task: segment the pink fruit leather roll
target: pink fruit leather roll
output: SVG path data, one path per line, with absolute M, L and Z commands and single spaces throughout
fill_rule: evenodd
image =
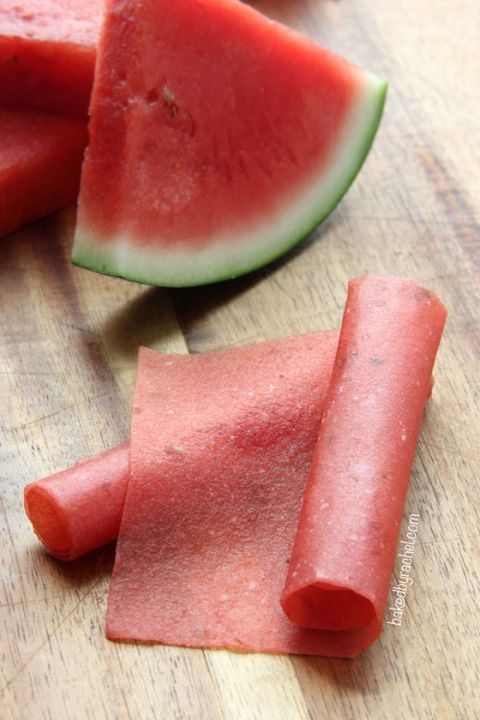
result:
M 352 654 L 371 642 L 380 632 L 395 556 L 407 487 L 426 400 L 430 394 L 432 369 L 446 318 L 446 309 L 431 292 L 408 280 L 366 275 L 350 283 L 334 367 L 304 500 L 282 602 L 283 609 L 294 624 L 343 634 L 351 638 Z

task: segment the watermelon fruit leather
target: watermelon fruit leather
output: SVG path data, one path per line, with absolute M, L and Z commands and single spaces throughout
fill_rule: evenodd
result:
M 83 461 L 68 469 L 29 484 L 24 488 L 24 500 L 25 510 L 36 534 L 50 554 L 62 560 L 73 560 L 88 552 L 116 539 L 118 535 L 126 490 L 130 474 L 129 467 L 130 453 L 128 444 L 117 447 Z
M 35 108 L 67 114 L 86 116 L 93 82 L 97 45 L 103 11 L 103 0 L 0 0 L 0 105 L 19 108 Z
M 285 617 L 280 605 L 299 514 L 336 349 L 337 332 L 288 339 L 228 352 L 195 357 L 195 373 L 190 358 L 172 360 L 145 349 L 141 349 L 132 418 L 131 451 L 131 475 L 123 514 L 108 605 L 107 636 L 111 639 L 153 641 L 176 645 L 348 656 L 355 654 L 371 640 L 368 629 L 336 633 L 298 628 Z
M 367 154 L 380 120 L 386 92 L 385 83 L 245 5 L 231 0 L 109 0 L 101 38 L 91 108 L 89 153 L 83 169 L 73 260 L 77 265 L 147 283 L 174 286 L 202 284 L 240 275 L 273 260 L 300 240 L 334 208 L 353 180 Z
M 69 118 L 42 112 L 13 110 L 0 108 L 0 237 L 12 232 L 27 222 L 35 220 L 74 201 L 78 193 L 81 163 L 87 140 L 87 128 L 85 119 Z
M 427 289 L 405 278 L 367 275 L 350 281 L 334 366 L 305 494 L 286 584 L 282 597 L 282 607 L 290 619 L 297 624 L 334 630 L 363 626 L 375 627 L 380 634 L 397 551 L 401 557 L 407 546 L 397 548 L 402 517 L 416 445 L 431 387 L 432 372 L 447 313 L 439 299 Z

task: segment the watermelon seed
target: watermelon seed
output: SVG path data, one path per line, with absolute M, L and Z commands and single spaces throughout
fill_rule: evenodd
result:
M 170 118 L 175 119 L 179 111 L 178 107 L 175 102 L 175 94 L 165 84 L 163 88 L 163 93 L 164 105 L 167 111 Z
M 158 92 L 155 87 L 148 92 L 146 96 L 147 104 L 150 106 L 156 106 L 158 103 Z
M 169 454 L 179 456 L 183 456 L 185 453 L 185 447 L 180 445 L 170 445 L 166 447 L 166 452 Z
M 165 103 L 166 106 L 170 106 L 174 104 L 175 98 L 175 94 L 165 85 L 163 88 L 163 96 Z

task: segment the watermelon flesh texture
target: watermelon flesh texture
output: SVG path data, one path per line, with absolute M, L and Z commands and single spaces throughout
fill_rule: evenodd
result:
M 334 208 L 353 180 L 367 154 L 382 113 L 386 90 L 382 81 L 240 3 L 229 0 L 143 0 L 112 0 L 108 6 L 101 39 L 91 109 L 89 154 L 83 169 L 73 260 L 77 265 L 151 284 L 175 286 L 202 284 L 240 275 L 273 260 L 298 242 Z
M 12 232 L 24 224 L 37 219 L 75 201 L 78 191 L 82 158 L 87 141 L 87 127 L 84 119 L 63 117 L 43 112 L 0 109 L 0 237 Z
M 3 0 L 0 4 L 0 105 L 8 107 L 41 109 L 64 114 L 86 116 L 93 82 L 97 45 L 103 11 L 103 0 L 30 0 L 23 2 L 16 0 Z

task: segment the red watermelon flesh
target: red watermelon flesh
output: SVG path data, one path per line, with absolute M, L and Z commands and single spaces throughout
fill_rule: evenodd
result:
M 23 2 L 16 0 L 0 0 L 0 104 L 11 107 L 44 109 L 64 114 L 83 115 L 87 114 L 93 79 L 97 44 L 103 12 L 103 0 L 30 0 Z
M 92 269 L 153 284 L 193 285 L 239 275 L 272 260 L 300 240 L 333 209 L 354 178 L 368 152 L 382 113 L 386 84 L 290 30 L 271 21 L 243 3 L 230 0 L 110 0 L 100 43 L 91 110 L 89 153 L 83 170 L 73 262 Z
M 355 654 L 369 642 L 365 629 L 336 633 L 298 628 L 284 616 L 280 603 L 293 543 L 337 342 L 336 332 L 325 337 L 309 336 L 284 340 L 281 355 L 273 343 L 236 350 L 228 357 L 224 352 L 196 357 L 196 372 L 192 375 L 190 359 L 175 362 L 142 348 L 133 407 L 131 443 L 131 475 L 123 514 L 108 607 L 107 636 L 111 639 L 153 641 L 171 644 L 342 656 Z
M 82 119 L 63 117 L 41 112 L 0 109 L 0 236 L 6 235 L 28 222 L 39 218 L 73 202 L 77 198 L 81 163 L 87 140 L 86 122 Z

